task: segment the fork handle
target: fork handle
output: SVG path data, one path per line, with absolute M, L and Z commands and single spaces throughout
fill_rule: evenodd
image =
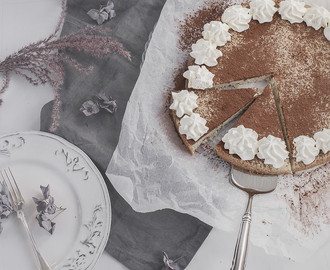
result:
M 37 259 L 37 260 L 39 267 L 40 270 L 51 270 L 50 266 L 48 264 L 41 254 L 39 250 L 31 233 L 25 218 L 24 212 L 22 210 L 18 210 L 17 213 L 17 215 L 20 219 L 24 225 L 24 226 L 32 244 L 33 250 Z
M 232 264 L 231 270 L 244 270 L 246 263 L 245 263 L 247 252 L 250 227 L 250 226 L 252 219 L 251 212 L 253 195 L 249 195 L 249 198 L 246 210 L 242 218 L 242 220 L 236 244 Z

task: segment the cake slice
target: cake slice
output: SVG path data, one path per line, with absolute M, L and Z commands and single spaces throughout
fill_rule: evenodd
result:
M 330 133 L 326 130 L 330 129 L 330 93 L 327 79 L 324 79 L 322 83 L 316 83 L 316 79 L 309 81 L 304 80 L 304 73 L 291 74 L 289 82 L 285 73 L 283 74 L 276 74 L 274 77 L 274 90 L 278 92 L 278 101 L 281 107 L 282 113 L 281 120 L 286 131 L 289 148 L 292 153 L 291 157 L 292 171 L 295 172 L 308 169 L 324 163 L 330 159 L 330 152 L 328 152 L 330 143 Z M 303 84 L 302 88 L 305 94 L 297 94 L 297 88 L 289 88 L 292 81 Z
M 285 148 L 286 146 L 275 102 L 275 99 L 270 85 L 268 85 L 263 92 L 245 112 L 234 125 L 233 128 L 236 128 L 242 125 L 246 128 L 254 130 L 258 135 L 258 142 L 264 138 L 266 139 L 270 135 L 280 139 L 283 143 Z M 229 150 L 225 149 L 225 143 L 222 141 L 215 147 L 219 156 L 230 163 L 246 170 L 264 174 L 291 174 L 291 167 L 287 150 L 287 158 L 285 158 L 283 166 L 277 168 L 270 164 L 266 164 L 265 159 L 258 158 L 256 154 L 252 160 L 244 160 L 236 154 L 229 154 Z
M 193 155 L 196 149 L 203 143 L 213 138 L 216 134 L 218 130 L 245 110 L 255 99 L 259 94 L 258 88 L 244 88 L 240 89 L 220 90 L 195 90 L 193 91 L 198 97 L 196 101 L 198 107 L 193 110 L 193 114 L 199 114 L 199 116 L 206 120 L 206 126 L 209 130 L 196 141 L 192 139 L 188 139 L 186 135 L 180 133 L 180 121 L 183 117 L 177 117 L 176 110 L 172 110 L 172 114 L 175 125 L 180 137 L 191 153 Z M 180 91 L 174 91 L 175 94 Z M 173 97 L 172 102 L 173 104 Z

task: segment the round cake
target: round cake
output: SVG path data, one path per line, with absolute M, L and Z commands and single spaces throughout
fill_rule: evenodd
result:
M 229 86 L 240 88 L 243 83 L 265 81 L 269 84 L 261 90 L 262 94 L 254 97 L 253 101 L 245 103 L 237 110 L 237 98 L 232 94 L 223 100 L 228 108 L 221 112 L 213 113 L 211 119 L 199 118 L 206 121 L 205 127 L 210 120 L 218 125 L 197 131 L 201 134 L 197 141 L 205 142 L 213 136 L 204 136 L 226 125 L 228 121 L 222 120 L 222 113 L 226 115 L 226 119 L 241 115 L 238 121 L 228 132 L 216 147 L 219 156 L 238 167 L 254 172 L 268 174 L 286 174 L 314 167 L 330 160 L 330 40 L 330 12 L 324 8 L 316 5 L 308 6 L 297 0 L 274 1 L 270 0 L 257 0 L 246 4 L 230 6 L 217 20 L 205 24 L 201 38 L 192 46 L 191 57 L 187 71 L 183 75 L 186 79 L 186 88 L 189 93 L 215 91 L 223 91 L 223 95 L 235 90 L 219 90 Z M 187 135 L 191 145 L 195 144 L 190 134 L 198 125 L 195 120 L 180 128 L 180 119 L 188 116 L 178 117 L 172 105 L 174 121 L 181 137 L 187 146 Z M 197 110 L 202 111 L 213 110 L 215 105 L 209 106 L 207 102 L 203 102 L 192 110 L 192 114 Z M 244 87 L 242 96 L 246 95 Z M 240 89 L 235 89 L 236 95 Z

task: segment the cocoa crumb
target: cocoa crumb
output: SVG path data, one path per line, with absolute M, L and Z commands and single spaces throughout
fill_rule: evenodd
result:
M 204 24 L 216 19 L 220 17 L 225 9 L 229 6 L 228 1 L 216 1 L 206 1 L 200 9 L 193 13 L 185 14 L 183 20 L 179 21 L 178 26 L 178 32 L 179 36 L 178 43 L 178 48 L 183 51 L 191 51 L 191 45 L 197 41 L 201 36 L 203 29 Z
M 289 212 L 291 217 L 291 222 L 294 226 L 297 229 L 304 234 L 312 236 L 322 231 L 322 225 L 330 225 L 330 218 L 328 214 L 330 210 L 329 196 L 330 192 L 330 162 L 325 164 L 312 170 L 293 175 L 280 176 L 279 186 L 278 187 L 281 192 L 285 192 L 286 194 L 280 197 L 287 203 Z

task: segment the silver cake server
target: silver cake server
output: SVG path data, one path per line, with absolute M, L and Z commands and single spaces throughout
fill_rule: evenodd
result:
M 245 262 L 247 251 L 249 234 L 250 226 L 252 218 L 251 213 L 253 196 L 257 194 L 263 194 L 271 192 L 276 189 L 278 176 L 276 175 L 262 175 L 252 174 L 246 171 L 241 170 L 235 167 L 232 167 L 231 172 L 231 176 L 230 180 L 233 185 L 244 191 L 248 193 L 249 197 L 247 205 L 245 212 L 243 216 L 236 244 L 231 270 L 243 270 L 245 267 Z

